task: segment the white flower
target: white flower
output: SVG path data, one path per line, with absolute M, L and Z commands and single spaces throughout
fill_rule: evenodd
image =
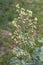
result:
M 25 15 L 27 14 L 23 11 L 21 11 L 21 15 Z
M 17 27 L 17 25 L 15 21 L 12 21 L 12 25 L 16 27 Z
M 25 21 L 22 22 L 25 23 Z
M 31 10 L 27 10 L 28 13 L 32 14 L 32 11 Z
M 16 7 L 19 8 L 20 8 L 19 4 L 17 4 Z
M 32 11 L 31 10 L 27 10 L 27 11 L 29 14 L 29 16 L 32 16 Z
M 36 22 L 38 20 L 36 16 L 34 19 Z
M 25 11 L 25 9 L 23 8 L 20 9 L 23 11 Z

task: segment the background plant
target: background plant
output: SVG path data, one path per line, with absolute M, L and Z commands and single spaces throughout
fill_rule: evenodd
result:
M 16 5 L 16 8 L 15 8 L 14 4 L 12 9 L 12 5 L 8 5 L 11 4 L 11 0 L 7 3 L 7 1 L 2 0 L 4 1 L 1 3 L 6 3 L 8 4 L 3 4 L 3 7 L 5 8 L 2 8 L 3 14 L 0 15 L 2 16 L 0 21 L 1 23 L 0 29 L 1 27 L 0 32 L 0 36 L 1 34 L 0 39 L 1 44 L 3 41 L 3 43 L 5 47 L 6 51 L 4 55 L 3 54 L 1 58 L 0 56 L 1 61 L 0 59 L 0 64 L 4 65 L 8 64 L 7 65 L 9 64 L 10 65 L 20 64 L 18 65 L 33 65 L 31 64 L 35 65 L 38 65 L 43 64 L 43 62 L 40 61 L 43 61 L 43 50 L 42 52 L 43 48 L 42 44 L 43 46 L 43 41 L 42 34 L 40 34 L 42 35 L 38 34 L 38 29 L 39 23 L 37 19 L 37 17 L 35 17 L 33 13 L 32 12 L 32 11 L 28 10 L 19 6 L 19 4 Z M 8 31 L 7 35 L 4 35 L 4 37 L 1 35 L 3 31 L 6 31 L 7 28 L 7 33 Z M 36 11 L 36 13 L 39 8 L 35 8 L 33 11 Z M 16 17 L 15 15 L 14 11 L 15 12 L 16 10 Z M 12 22 L 13 17 L 14 19 Z M 7 10 L 6 8 L 7 6 Z M 4 28 L 5 30 L 3 30 Z M 3 25 L 4 24 L 6 25 Z
M 19 64 L 20 65 L 21 64 L 21 65 L 35 65 L 35 64 L 38 65 L 38 63 L 41 64 L 41 61 L 40 60 L 42 60 L 40 59 L 41 56 L 40 56 L 40 51 L 42 50 L 40 49 L 41 46 L 40 46 L 40 42 L 38 41 L 38 35 L 37 35 L 38 26 L 37 25 L 38 25 L 38 20 L 37 17 L 34 17 L 32 11 L 29 10 L 26 10 L 27 9 L 21 8 L 19 5 L 19 4 L 16 5 L 16 10 L 18 14 L 18 17 L 17 18 L 14 18 L 14 20 L 12 21 L 12 24 L 14 26 L 14 31 L 13 34 L 14 34 L 14 41 L 16 45 L 16 47 L 13 48 L 13 53 L 16 56 L 12 58 L 12 60 L 11 60 L 11 64 L 15 63 L 14 64 Z M 14 58 L 14 61 L 13 61 Z M 42 41 L 41 42 L 42 42 Z M 38 42 L 38 43 L 37 42 Z M 16 59 L 16 60 L 15 59 Z M 14 62 L 15 61 L 15 62 Z

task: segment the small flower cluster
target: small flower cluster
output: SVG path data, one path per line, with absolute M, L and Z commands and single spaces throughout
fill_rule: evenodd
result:
M 29 10 L 27 10 L 23 8 L 20 8 L 19 4 L 16 5 L 16 10 L 18 14 L 18 17 L 17 18 L 14 18 L 14 21 L 12 21 L 12 24 L 14 26 L 14 31 L 13 31 L 13 34 L 14 34 L 14 43 L 16 43 L 17 46 L 18 48 L 15 48 L 13 49 L 13 52 L 17 57 L 21 57 L 22 58 L 23 57 L 24 58 L 24 56 L 27 57 L 29 55 L 29 53 L 31 53 L 30 51 L 32 51 L 36 45 L 35 43 L 36 31 L 37 30 L 37 21 L 39 21 L 37 20 L 37 17 L 34 17 L 32 11 Z M 17 51 L 19 47 L 19 50 L 20 52 Z M 24 51 L 26 51 L 26 53 Z M 24 51 L 21 50 L 24 50 Z M 29 50 L 28 50 L 29 49 Z M 16 51 L 17 51 L 17 52 Z
M 14 40 L 17 42 L 14 42 L 19 44 L 20 42 L 20 44 L 25 43 L 25 39 L 28 43 L 31 37 L 32 42 L 34 39 L 34 35 L 35 37 L 34 33 L 36 33 L 37 27 L 37 17 L 33 17 L 33 15 L 32 11 L 24 9 L 25 8 L 20 8 L 19 4 L 17 4 L 16 7 L 17 10 L 16 10 L 18 14 L 18 17 L 13 20 L 15 21 L 12 21 L 12 25 L 13 24 L 15 28 L 14 35 Z

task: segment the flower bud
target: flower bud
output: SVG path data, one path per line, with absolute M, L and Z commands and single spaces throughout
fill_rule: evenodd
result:
M 36 16 L 34 19 L 36 22 L 38 20 Z
M 18 20 L 21 20 L 21 17 L 18 17 Z
M 25 21 L 22 22 L 25 23 Z

